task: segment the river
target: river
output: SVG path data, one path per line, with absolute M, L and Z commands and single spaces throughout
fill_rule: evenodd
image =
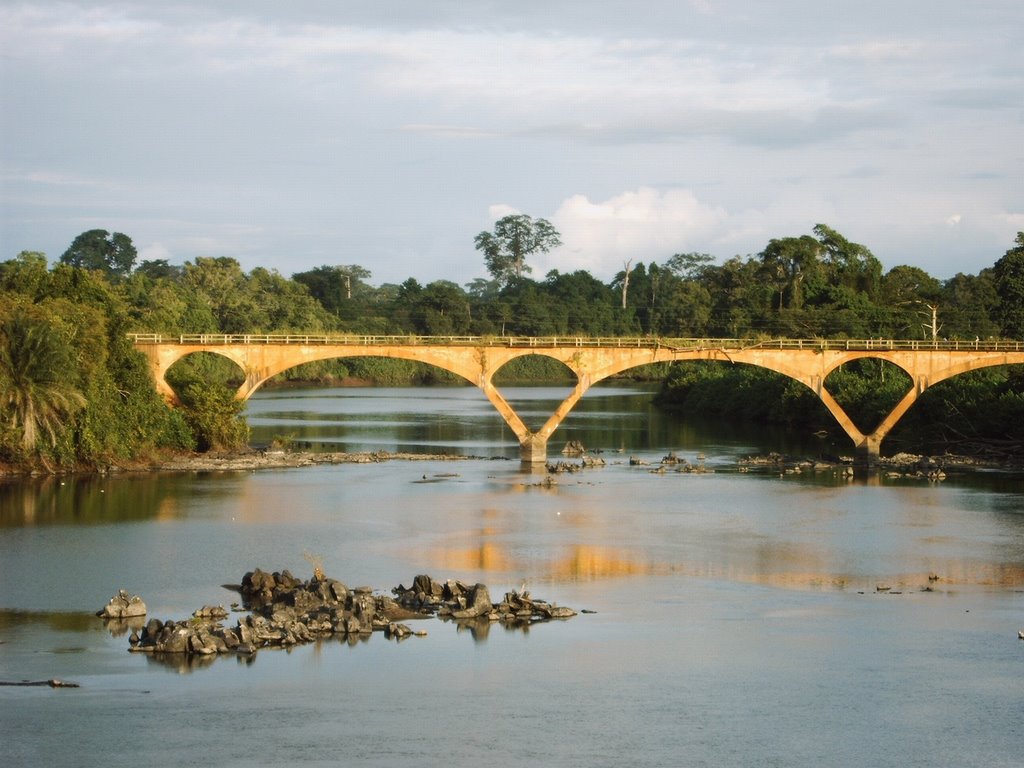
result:
M 649 389 L 622 385 L 593 388 L 551 440 L 551 459 L 570 438 L 600 452 L 607 466 L 558 476 L 555 484 L 519 466 L 516 440 L 474 388 L 280 390 L 257 393 L 248 406 L 255 444 L 283 438 L 310 450 L 457 453 L 477 458 L 458 462 L 397 461 L 244 472 L 68 477 L 0 485 L 0 681 L 68 679 L 80 688 L 0 687 L 0 737 L 6 766 L 162 765 L 573 766 L 1019 766 L 1024 757 L 1024 568 L 1024 480 L 1004 473 L 953 474 L 941 482 L 881 477 L 853 480 L 835 472 L 739 472 L 737 458 L 770 450 L 843 451 L 842 444 L 688 426 L 651 408 Z M 237 597 L 221 587 L 256 567 L 309 577 L 316 561 L 335 579 L 384 591 L 421 573 L 488 584 L 493 598 L 524 585 L 537 597 L 591 612 L 521 630 L 464 631 L 435 619 L 418 623 L 429 634 L 397 643 L 378 634 L 354 644 L 334 640 L 242 658 L 164 662 L 128 651 L 128 638 L 93 616 L 120 587 L 141 595 L 155 617 L 183 618 L 205 603 L 227 604 Z M 556 388 L 511 388 L 505 393 L 532 426 L 542 422 L 567 392 Z M 670 450 L 706 472 L 653 471 Z

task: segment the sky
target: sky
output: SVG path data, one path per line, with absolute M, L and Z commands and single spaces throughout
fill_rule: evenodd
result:
M 359 265 L 371 271 L 370 284 L 447 280 L 464 285 L 487 274 L 473 237 L 510 212 L 548 219 L 562 235 L 562 247 L 530 258 L 534 278 L 582 269 L 607 282 L 627 264 L 663 262 L 676 253 L 708 253 L 717 261 L 760 253 L 772 238 L 807 235 L 820 222 L 870 249 L 886 269 L 909 263 L 942 279 L 991 267 L 1024 228 L 1024 4 L 1019 0 L 776 0 L 564 0 L 497 2 L 490 0 L 226 0 L 94 3 L 0 1 L 0 261 L 26 250 L 42 251 L 55 263 L 78 233 L 95 228 L 129 234 L 143 259 L 166 259 L 177 265 L 204 256 L 232 256 L 247 270 L 261 265 L 287 276 L 322 265 Z

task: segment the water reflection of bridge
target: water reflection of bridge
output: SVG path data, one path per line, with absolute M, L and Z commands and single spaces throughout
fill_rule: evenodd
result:
M 690 360 L 705 360 L 754 365 L 783 374 L 809 387 L 822 401 L 864 457 L 877 456 L 882 440 L 929 386 L 956 375 L 987 367 L 1024 363 L 1024 342 L 783 339 L 762 340 L 740 339 L 602 338 L 580 337 L 440 337 L 285 334 L 199 334 L 189 335 L 131 334 L 134 345 L 148 357 L 157 388 L 172 404 L 177 397 L 164 378 L 171 365 L 189 354 L 208 351 L 236 362 L 245 376 L 237 396 L 245 400 L 268 379 L 297 365 L 326 359 L 373 356 L 408 360 L 431 364 L 462 377 L 480 388 L 520 441 L 522 460 L 529 462 L 544 462 L 548 439 L 590 387 L 608 377 L 645 364 Z M 880 359 L 900 367 L 913 381 L 905 395 L 869 435 L 861 431 L 823 385 L 829 374 L 845 363 L 864 358 Z M 539 430 L 530 430 L 493 383 L 494 374 L 510 361 L 529 355 L 540 355 L 560 361 L 576 375 L 576 386 Z

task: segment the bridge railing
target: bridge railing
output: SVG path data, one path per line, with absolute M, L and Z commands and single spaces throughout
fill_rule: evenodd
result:
M 1024 352 L 1024 342 L 1000 340 L 937 340 L 861 339 L 768 339 L 552 336 L 546 337 L 512 336 L 441 336 L 334 334 L 185 334 L 131 333 L 127 335 L 136 345 L 161 344 L 204 346 L 266 344 L 318 346 L 329 345 L 354 346 L 416 346 L 420 345 L 526 347 L 582 347 L 676 349 L 683 351 L 706 349 L 759 349 L 881 351 L 983 351 Z

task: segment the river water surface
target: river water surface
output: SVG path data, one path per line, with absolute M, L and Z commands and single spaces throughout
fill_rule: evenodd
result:
M 0 687 L 0 738 L 6 766 L 218 765 L 617 766 L 1020 766 L 1024 752 L 1024 561 L 1024 482 L 1006 474 L 953 475 L 941 483 L 881 477 L 853 480 L 836 473 L 739 472 L 739 456 L 793 448 L 774 436 L 697 429 L 652 409 L 644 388 L 619 386 L 593 388 L 548 445 L 552 460 L 567 439 L 601 450 L 606 467 L 558 476 L 554 486 L 519 466 L 516 440 L 474 388 L 294 390 L 259 393 L 248 405 L 255 443 L 282 436 L 315 450 L 457 453 L 478 458 L 460 462 L 394 461 L 267 471 L 65 478 L 0 485 L 0 680 L 74 680 L 81 688 Z M 128 651 L 127 635 L 92 616 L 119 587 L 139 594 L 159 618 L 183 618 L 205 603 L 228 604 L 238 596 L 221 588 L 256 567 L 309 577 L 314 561 L 343 582 L 385 591 L 420 574 L 488 584 L 493 598 L 525 584 L 535 597 L 594 612 L 524 630 L 467 631 L 433 619 L 417 625 L 429 635 L 396 643 L 378 634 L 352 645 L 334 640 L 285 651 L 260 651 L 252 661 L 231 658 L 166 663 Z M 535 387 L 505 392 L 528 423 L 540 425 L 567 392 Z M 669 451 L 711 472 L 652 472 Z M 843 449 L 813 438 L 798 448 L 811 455 Z

